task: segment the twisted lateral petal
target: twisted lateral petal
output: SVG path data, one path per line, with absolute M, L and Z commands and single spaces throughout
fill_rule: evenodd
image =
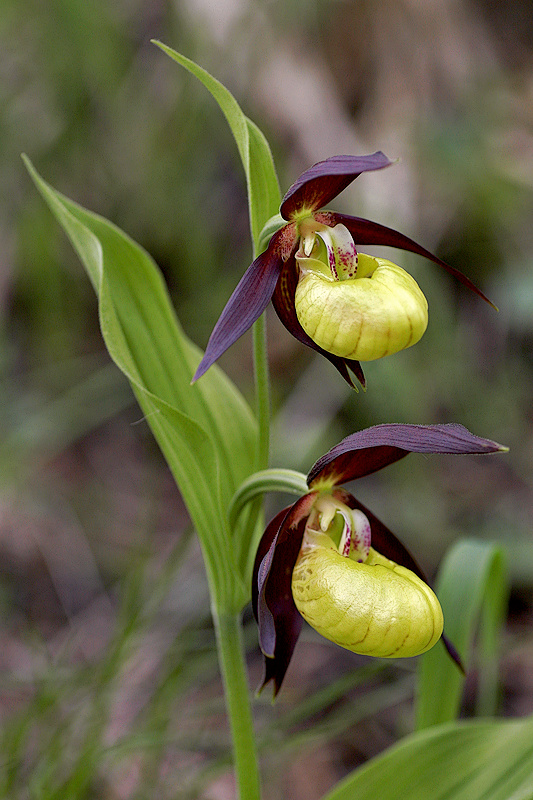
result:
M 301 211 L 311 212 L 322 208 L 339 194 L 354 180 L 363 172 L 381 169 L 394 163 L 380 151 L 370 155 L 362 156 L 340 155 L 331 157 L 315 164 L 303 173 L 289 189 L 283 198 L 280 210 L 282 217 L 288 221 Z
M 419 341 L 426 329 L 428 320 L 427 301 L 413 278 L 401 268 L 384 259 L 370 257 L 360 253 L 358 271 L 364 265 L 366 276 L 333 282 L 315 271 L 303 272 L 295 292 L 295 308 L 300 323 L 309 336 L 323 349 L 339 357 L 364 361 L 374 360 L 410 347 Z M 300 259 L 300 266 L 305 269 L 305 259 Z M 365 262 L 373 262 L 370 270 Z
M 340 555 L 327 535 L 307 530 L 304 542 L 292 575 L 292 588 L 295 604 L 303 618 L 324 637 L 353 652 L 380 657 L 410 657 L 426 652 L 436 643 L 442 634 L 443 618 L 439 602 L 430 588 L 411 571 L 394 563 L 371 548 L 369 556 L 364 564 Z
M 424 257 L 445 269 L 450 274 L 466 287 L 475 293 L 497 310 L 496 307 L 474 283 L 460 271 L 449 265 L 413 240 L 398 231 L 367 219 L 331 212 L 321 212 L 315 217 L 326 224 L 333 226 L 340 223 L 346 226 L 354 238 L 356 245 L 376 245 L 389 246 L 415 253 Z
M 283 247 L 285 230 L 281 230 L 273 236 L 268 249 L 251 264 L 244 274 L 225 307 L 212 332 L 204 355 L 193 378 L 193 382 L 199 379 L 207 370 L 225 351 L 247 331 L 260 316 L 270 301 L 283 264 L 284 256 Z
M 259 626 L 261 647 L 271 653 L 267 657 L 263 651 L 264 670 L 260 690 L 272 679 L 274 683 L 274 694 L 278 692 L 289 664 L 302 627 L 302 620 L 296 609 L 290 591 L 284 600 L 274 599 L 272 613 L 265 601 L 266 589 L 265 583 L 275 550 L 278 534 L 290 508 L 285 508 L 270 522 L 261 540 L 255 561 L 252 585 L 252 607 L 255 619 Z
M 311 493 L 302 497 L 291 507 L 280 512 L 268 526 L 260 543 L 254 566 L 252 589 L 252 600 L 254 615 L 259 627 L 259 641 L 264 657 L 264 673 L 261 689 L 271 680 L 274 680 L 274 695 L 278 693 L 301 630 L 302 620 L 295 606 L 290 589 L 292 568 L 297 558 L 303 536 L 307 517 L 316 498 L 316 493 Z
M 464 426 L 454 423 L 431 425 L 417 425 L 393 423 L 378 425 L 359 431 L 345 438 L 317 461 L 308 474 L 308 485 L 315 489 L 322 483 L 330 486 L 359 478 L 372 473 L 404 457 L 411 452 L 439 454 L 486 454 L 498 452 L 506 452 L 507 448 L 493 441 L 476 436 L 468 431 Z

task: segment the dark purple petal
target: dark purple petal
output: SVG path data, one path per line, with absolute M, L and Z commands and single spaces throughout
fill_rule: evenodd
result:
M 288 506 L 279 512 L 270 522 L 267 526 L 260 540 L 254 563 L 252 582 L 252 608 L 255 620 L 258 621 L 259 572 L 260 566 L 269 551 L 274 540 L 277 536 L 284 519 L 293 506 Z M 260 582 L 263 583 L 264 579 Z
M 322 208 L 339 194 L 356 178 L 363 172 L 375 170 L 389 166 L 393 163 L 380 150 L 370 155 L 362 156 L 338 155 L 317 163 L 304 172 L 289 189 L 284 197 L 280 208 L 280 212 L 283 218 L 289 220 L 296 213 L 304 209 L 311 212 Z
M 351 387 L 355 387 L 348 371 L 348 367 L 363 387 L 365 387 L 365 378 L 360 364 L 357 360 L 344 359 L 334 355 L 322 349 L 309 337 L 300 324 L 296 314 L 294 298 L 298 279 L 298 270 L 293 255 L 282 268 L 272 299 L 273 305 L 280 320 L 289 332 L 299 341 L 327 358 Z
M 283 251 L 282 247 L 284 228 L 273 236 L 267 249 L 247 269 L 222 312 L 212 332 L 204 355 L 193 378 L 193 382 L 199 379 L 218 358 L 248 330 L 264 311 L 272 296 L 283 262 Z
M 316 497 L 315 493 L 311 493 L 301 498 L 290 508 L 279 513 L 267 528 L 264 535 L 265 541 L 261 543 L 254 568 L 253 600 L 259 629 L 259 642 L 265 658 L 264 664 L 265 668 L 261 689 L 272 679 L 274 683 L 274 697 L 279 690 L 293 653 L 302 625 L 302 619 L 294 603 L 291 590 L 292 572 L 300 549 L 308 515 Z M 270 544 L 264 556 L 260 557 L 270 540 Z
M 334 225 L 342 223 L 350 230 L 356 245 L 376 245 L 389 246 L 409 251 L 429 259 L 443 268 L 461 283 L 495 308 L 494 304 L 464 274 L 440 259 L 408 237 L 395 230 L 372 221 L 333 212 L 329 212 L 319 216 L 327 217 L 329 221 L 324 220 L 325 224 Z
M 407 549 L 387 527 L 367 508 L 346 491 L 338 488 L 332 493 L 336 496 L 350 508 L 362 511 L 370 522 L 372 547 L 386 557 L 412 571 L 427 584 L 429 583 L 422 570 Z M 449 655 L 463 673 L 465 671 L 459 655 L 456 649 L 448 638 L 442 633 L 442 641 Z
M 431 425 L 420 425 L 393 423 L 374 426 L 357 432 L 344 439 L 316 462 L 308 476 L 308 484 L 311 488 L 317 481 L 329 483 L 333 485 L 356 479 L 372 473 L 404 457 L 411 452 L 440 454 L 484 454 L 507 450 L 507 448 L 490 440 L 481 438 L 474 435 L 461 425 L 455 423 Z
M 445 648 L 449 655 L 456 664 L 462 673 L 465 674 L 465 668 L 463 664 L 460 656 L 457 650 L 453 644 L 444 633 L 441 636 L 441 640 Z

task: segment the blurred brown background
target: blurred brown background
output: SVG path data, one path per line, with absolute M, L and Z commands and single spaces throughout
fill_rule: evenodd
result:
M 430 303 L 430 326 L 420 346 L 366 367 L 367 394 L 349 392 L 333 369 L 293 341 L 268 311 L 275 422 L 271 464 L 307 471 L 316 457 L 350 431 L 378 422 L 461 422 L 477 433 L 510 445 L 511 454 L 489 460 L 413 457 L 361 483 L 356 493 L 411 547 L 431 575 L 451 543 L 464 535 L 500 541 L 508 550 L 512 584 L 510 613 L 502 650 L 502 714 L 533 713 L 532 548 L 533 138 L 533 7 L 527 0 L 503 4 L 492 0 L 216 0 L 140 1 L 4 0 L 0 9 L 0 420 L 0 721 L 0 796 L 12 799 L 232 798 L 234 793 L 206 588 L 200 554 L 177 491 L 126 384 L 105 353 L 98 328 L 95 297 L 79 263 L 25 173 L 19 154 L 26 151 L 44 177 L 64 193 L 115 222 L 153 254 L 165 275 L 181 320 L 191 338 L 204 347 L 217 315 L 251 258 L 243 171 L 226 122 L 205 89 L 149 43 L 155 37 L 191 57 L 226 84 L 271 141 L 283 191 L 311 163 L 336 153 L 365 153 L 380 149 L 400 162 L 384 172 L 361 176 L 336 202 L 336 208 L 399 228 L 470 276 L 501 309 L 498 314 L 433 266 L 409 254 L 387 254 L 415 275 Z M 267 797 L 318 798 L 349 770 L 412 729 L 413 665 L 370 663 L 329 645 L 306 630 L 276 706 L 263 697 L 255 703 Z M 247 396 L 252 395 L 250 340 L 246 335 L 223 359 L 222 363 Z M 246 623 L 252 686 L 260 670 L 254 626 Z M 464 714 L 469 715 L 476 674 L 469 679 Z

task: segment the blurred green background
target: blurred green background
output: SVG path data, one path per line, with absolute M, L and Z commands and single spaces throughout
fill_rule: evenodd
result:
M 110 362 L 99 334 L 95 297 L 77 259 L 23 170 L 20 153 L 25 151 L 51 185 L 117 224 L 149 251 L 163 270 L 180 318 L 190 337 L 203 347 L 231 290 L 251 259 L 244 180 L 234 141 L 218 108 L 203 88 L 149 43 L 155 37 L 195 60 L 226 84 L 271 142 L 283 191 L 311 163 L 334 154 L 382 151 L 400 162 L 386 171 L 361 176 L 335 203 L 335 208 L 399 228 L 472 278 L 501 310 L 497 313 L 428 262 L 397 251 L 384 254 L 414 273 L 430 303 L 430 328 L 417 348 L 366 366 L 367 393 L 351 393 L 331 366 L 294 342 L 268 309 L 274 416 L 272 464 L 308 471 L 315 458 L 350 431 L 378 422 L 459 422 L 512 448 L 508 455 L 485 459 L 414 456 L 359 484 L 356 494 L 413 550 L 431 576 L 451 542 L 468 535 L 501 542 L 508 550 L 512 583 L 510 614 L 501 652 L 502 714 L 533 713 L 532 379 L 533 359 L 533 13 L 528 0 L 503 4 L 488 0 L 271 0 L 78 1 L 3 0 L 0 10 L 0 421 L 0 762 L 0 797 L 17 798 L 232 798 L 234 794 L 202 561 L 182 503 L 124 379 Z M 341 776 L 412 728 L 413 664 L 372 664 L 327 644 L 306 630 L 276 707 L 262 697 L 255 706 L 268 797 L 318 798 Z M 247 334 L 220 362 L 248 397 L 252 390 L 250 338 Z M 252 685 L 259 682 L 260 668 L 254 626 L 246 623 Z M 469 714 L 476 673 L 467 684 L 464 714 Z

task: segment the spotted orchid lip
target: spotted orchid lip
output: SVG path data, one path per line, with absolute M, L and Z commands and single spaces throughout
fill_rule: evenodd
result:
M 319 210 L 331 201 L 362 173 L 388 167 L 394 163 L 380 151 L 372 154 L 360 156 L 344 155 L 333 156 L 310 167 L 291 186 L 284 197 L 280 208 L 281 216 L 288 222 L 273 234 L 266 250 L 257 257 L 247 269 L 219 317 L 208 342 L 205 353 L 193 378 L 193 382 L 199 379 L 220 356 L 246 332 L 262 314 L 271 300 L 282 323 L 297 340 L 320 353 L 333 364 L 350 386 L 354 386 L 349 370 L 364 387 L 365 381 L 359 361 L 334 355 L 317 345 L 303 330 L 294 311 L 294 301 L 298 272 L 295 257 L 299 241 L 298 220 L 310 215 L 318 222 L 331 227 L 342 223 L 350 232 L 356 248 L 360 245 L 390 246 L 415 253 L 432 261 L 446 270 L 464 285 L 490 303 L 483 293 L 464 275 L 400 232 L 367 219 Z

